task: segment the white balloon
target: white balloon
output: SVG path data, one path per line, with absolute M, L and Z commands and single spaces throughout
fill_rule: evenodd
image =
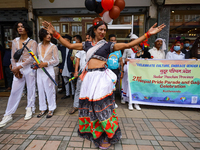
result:
M 107 23 L 111 22 L 112 19 L 111 19 L 109 15 L 109 11 L 106 11 L 103 15 L 103 21 Z
M 106 24 L 111 25 L 112 25 L 113 21 L 113 18 L 109 23 Z

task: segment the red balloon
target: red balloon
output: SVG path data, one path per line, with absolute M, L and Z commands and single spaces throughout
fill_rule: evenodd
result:
M 120 8 L 117 6 L 113 6 L 113 7 L 109 12 L 109 14 L 110 18 L 115 19 L 117 19 L 119 17 L 120 13 Z
M 125 1 L 123 0 L 116 0 L 114 5 L 119 7 L 120 9 L 121 12 L 125 7 Z
M 111 10 L 114 4 L 114 0 L 102 0 L 101 3 L 102 6 L 104 10 L 109 10 L 107 11 Z
M 95 23 L 101 21 L 102 21 L 102 19 L 98 17 L 93 20 L 93 26 L 94 24 Z
M 103 14 L 107 11 L 105 10 L 103 10 L 103 12 L 99 14 L 102 18 Z

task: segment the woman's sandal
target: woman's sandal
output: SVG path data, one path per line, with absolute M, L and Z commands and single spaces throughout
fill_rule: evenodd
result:
M 98 147 L 102 149 L 106 149 L 110 148 L 111 144 L 109 143 L 103 143 Z
M 53 115 L 53 111 L 50 112 L 49 111 L 46 117 L 47 118 L 51 118 Z
M 73 107 L 69 112 L 69 114 L 74 114 L 77 110 L 78 112 L 78 108 L 77 107 Z
M 39 118 L 43 116 L 47 113 L 47 110 L 43 111 L 41 111 L 37 116 L 37 118 Z
M 103 140 L 102 144 L 108 144 L 110 143 L 106 140 Z

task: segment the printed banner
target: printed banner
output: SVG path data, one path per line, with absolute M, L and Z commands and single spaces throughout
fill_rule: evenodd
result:
M 192 60 L 151 60 L 135 59 L 131 59 L 128 64 L 128 68 L 129 92 L 129 101 L 132 103 L 144 104 L 151 105 L 166 106 L 183 107 L 187 107 L 200 108 L 200 61 Z

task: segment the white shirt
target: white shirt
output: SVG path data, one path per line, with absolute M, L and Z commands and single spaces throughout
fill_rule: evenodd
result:
M 172 52 L 168 52 L 166 56 L 166 59 L 185 59 L 185 53 L 184 55 L 181 51 L 180 54 L 178 54 L 174 51 Z
M 82 50 L 80 51 L 78 51 L 75 56 L 76 57 L 80 59 L 79 65 L 80 65 L 79 71 L 84 69 L 86 65 L 86 52 Z
M 125 49 L 123 54 L 122 57 L 123 63 L 125 63 L 125 59 L 127 58 L 131 58 L 131 53 L 132 55 L 133 51 L 130 47 L 130 49 Z
M 66 56 L 63 69 L 62 72 L 62 76 L 72 77 L 71 76 L 71 75 L 69 71 L 68 72 L 67 62 L 67 58 L 69 51 L 69 50 L 70 49 L 66 48 Z
M 42 54 L 42 45 L 43 43 L 42 42 L 38 44 L 38 57 L 40 61 L 47 62 L 48 64 L 48 66 L 55 66 L 59 64 L 59 62 L 58 51 L 57 46 L 50 42 L 45 51 L 45 53 L 43 57 Z
M 131 56 L 132 59 L 136 59 L 135 58 L 136 53 L 132 53 Z
M 149 52 L 151 55 L 152 57 L 153 55 L 153 59 L 165 59 L 165 52 L 163 50 L 159 49 L 158 51 L 156 47 L 153 47 L 153 48 L 149 50 Z

